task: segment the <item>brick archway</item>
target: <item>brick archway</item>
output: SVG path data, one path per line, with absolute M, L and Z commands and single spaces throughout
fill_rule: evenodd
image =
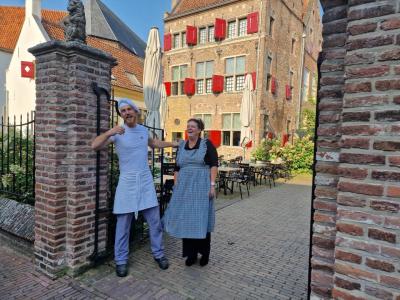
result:
M 311 263 L 311 299 L 400 299 L 400 164 L 400 61 L 400 0 L 379 1 L 375 0 L 321 0 L 324 9 L 323 26 L 324 41 L 321 56 L 317 145 Z

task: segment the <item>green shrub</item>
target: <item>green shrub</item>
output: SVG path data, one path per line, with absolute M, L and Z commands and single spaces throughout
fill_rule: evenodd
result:
M 310 139 L 310 135 L 300 139 L 296 139 L 293 145 L 289 144 L 282 148 L 281 158 L 288 162 L 293 173 L 297 174 L 302 173 L 311 173 L 313 164 L 314 154 L 314 142 Z
M 272 145 L 271 140 L 267 140 L 263 139 L 261 142 L 252 153 L 252 157 L 257 161 L 269 161 L 270 159 L 270 151 L 272 147 Z

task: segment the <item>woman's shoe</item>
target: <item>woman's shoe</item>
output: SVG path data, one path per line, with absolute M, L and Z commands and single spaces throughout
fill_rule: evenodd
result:
M 197 257 L 188 257 L 185 262 L 186 267 L 187 266 L 191 266 L 197 261 Z
M 204 266 L 208 264 L 209 260 L 209 256 L 203 255 L 200 260 L 200 266 Z

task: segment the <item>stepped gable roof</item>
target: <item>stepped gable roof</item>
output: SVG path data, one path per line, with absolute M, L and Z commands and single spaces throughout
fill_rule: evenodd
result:
M 205 9 L 223 4 L 227 4 L 229 3 L 239 1 L 237 0 L 180 0 L 174 8 L 166 19 L 181 15 L 189 14 L 193 12 L 195 12 L 199 10 Z

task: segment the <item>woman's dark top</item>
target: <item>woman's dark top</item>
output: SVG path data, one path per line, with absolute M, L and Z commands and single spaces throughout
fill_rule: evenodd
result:
M 218 167 L 218 156 L 217 151 L 214 145 L 207 139 L 206 142 L 207 150 L 204 159 L 205 164 L 211 167 Z M 188 140 L 185 144 L 185 150 L 192 150 L 199 149 L 201 138 L 199 138 L 196 143 L 196 145 L 192 148 L 189 147 L 189 142 Z M 174 171 L 176 171 L 176 172 L 180 170 L 179 166 L 175 165 L 175 167 Z M 177 150 L 176 155 L 178 155 L 178 151 Z

